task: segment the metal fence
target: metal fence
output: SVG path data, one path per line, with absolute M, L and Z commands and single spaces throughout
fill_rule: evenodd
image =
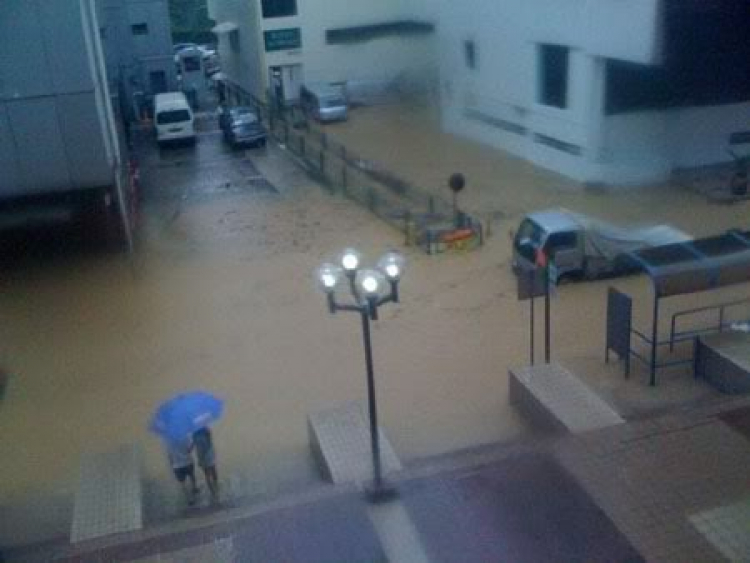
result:
M 340 193 L 354 200 L 403 233 L 406 245 L 420 245 L 427 253 L 453 252 L 469 250 L 484 243 L 484 229 L 480 221 L 464 213 L 456 212 L 448 200 L 415 186 L 373 162 L 369 161 L 329 136 L 308 119 L 298 107 L 273 108 L 253 98 L 246 101 L 256 106 L 270 133 L 305 165 L 309 173 L 334 193 Z

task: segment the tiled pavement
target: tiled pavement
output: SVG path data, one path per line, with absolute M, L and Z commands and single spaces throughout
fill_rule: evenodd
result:
M 538 453 L 521 455 L 484 466 L 404 483 L 401 487 L 402 499 L 422 537 L 431 561 L 437 562 L 494 561 L 501 562 L 588 561 L 641 561 L 640 556 L 600 509 L 591 501 L 584 491 L 559 465 L 551 455 Z
M 363 404 L 358 402 L 350 402 L 337 407 L 310 415 L 308 423 L 311 444 L 323 474 L 335 484 L 342 484 L 354 482 L 363 483 L 373 479 L 373 471 L 371 459 L 369 421 Z M 402 469 L 400 461 L 382 429 L 378 428 L 383 475 Z
M 509 374 L 509 391 L 511 402 L 523 411 L 528 412 L 533 417 L 551 426 L 574 432 L 584 432 L 625 422 L 617 412 L 572 373 L 558 364 L 553 363 L 525 367 L 511 370 Z
M 51 560 L 69 563 L 94 563 L 136 561 L 140 563 L 209 561 L 213 563 L 257 561 L 272 561 L 325 563 L 335 561 L 380 562 L 387 561 L 376 533 L 367 515 L 366 506 L 357 492 L 332 492 L 304 502 L 290 503 L 247 515 L 238 514 L 214 517 L 183 526 L 167 526 L 159 533 L 132 534 L 115 538 L 110 542 L 92 542 L 64 550 Z M 219 559 L 204 559 L 209 552 L 215 554 Z M 42 556 L 33 561 L 50 561 L 48 557 Z M 11 560 L 26 561 L 22 558 Z
M 357 490 L 330 486 L 309 497 L 289 499 L 275 506 L 178 522 L 162 531 L 149 530 L 120 539 L 121 544 L 97 549 L 94 543 L 77 551 L 63 550 L 59 554 L 60 561 L 191 561 L 192 554 L 219 550 L 232 561 L 272 560 L 295 561 L 409 561 L 412 554 L 434 561 L 516 561 L 571 560 L 710 562 L 725 560 L 743 549 L 745 506 L 738 504 L 750 497 L 750 441 L 719 418 L 716 411 L 707 408 L 642 422 L 622 424 L 579 435 L 567 435 L 547 441 L 508 448 L 464 462 L 454 455 L 447 471 L 444 459 L 394 476 L 401 492 L 395 510 L 374 512 Z M 750 404 L 745 398 L 722 406 L 727 409 Z M 399 532 L 408 523 L 409 533 Z
M 716 417 L 695 412 L 684 416 L 668 416 L 656 420 L 630 424 L 560 441 L 555 448 L 560 461 L 578 480 L 598 504 L 647 560 L 665 562 L 722 561 L 722 556 L 691 523 L 688 516 L 719 506 L 736 502 L 750 493 L 750 442 Z
M 692 523 L 729 561 L 750 561 L 750 497 L 740 502 L 699 513 L 690 517 Z
M 71 537 L 73 543 L 107 535 L 141 529 L 143 524 L 140 458 L 138 448 L 133 445 L 122 445 L 107 452 L 89 452 L 84 455 L 81 462 L 78 490 L 76 494 Z

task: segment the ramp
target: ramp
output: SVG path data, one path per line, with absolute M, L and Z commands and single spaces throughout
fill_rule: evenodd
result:
M 314 456 L 324 477 L 335 484 L 353 483 L 362 483 L 372 479 L 372 461 L 369 426 L 369 420 L 364 405 L 355 402 L 345 404 L 335 408 L 313 414 L 308 419 L 308 425 L 310 444 Z M 383 474 L 399 470 L 402 466 L 382 429 L 378 430 Z
M 553 429 L 563 430 L 575 433 L 589 431 L 625 422 L 620 415 L 573 374 L 557 363 L 532 366 L 511 370 L 509 374 L 509 393 L 511 403 L 515 405 L 535 422 Z

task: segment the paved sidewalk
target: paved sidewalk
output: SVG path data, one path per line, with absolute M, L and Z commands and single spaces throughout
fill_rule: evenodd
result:
M 649 421 L 629 424 L 561 441 L 555 448 L 562 463 L 577 479 L 591 496 L 647 560 L 660 562 L 723 561 L 724 545 L 712 543 L 693 523 L 696 515 L 721 507 L 733 505 L 750 494 L 750 441 L 712 413 L 696 411 L 683 415 L 672 415 Z M 745 526 L 744 531 L 728 526 L 717 536 L 730 546 L 750 540 L 750 526 Z
M 37 557 L 10 557 L 8 561 L 118 562 L 278 561 L 293 562 L 355 561 L 474 561 L 523 562 L 571 560 L 676 562 L 742 560 L 744 546 L 750 545 L 750 471 L 750 437 L 739 430 L 750 424 L 749 399 L 640 422 L 622 424 L 583 434 L 568 434 L 526 443 L 443 457 L 394 475 L 400 494 L 391 504 L 369 505 L 361 492 L 352 487 L 326 486 L 311 492 L 259 506 L 239 507 L 180 520 L 168 526 L 118 537 L 118 544 L 91 542 L 59 549 L 54 558 L 40 551 Z

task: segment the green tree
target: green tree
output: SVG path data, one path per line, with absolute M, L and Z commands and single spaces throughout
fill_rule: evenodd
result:
M 211 32 L 213 25 L 212 20 L 208 17 L 207 0 L 169 0 L 169 8 L 171 24 L 172 37 L 174 42 L 190 42 L 203 43 L 214 42 L 215 38 Z

